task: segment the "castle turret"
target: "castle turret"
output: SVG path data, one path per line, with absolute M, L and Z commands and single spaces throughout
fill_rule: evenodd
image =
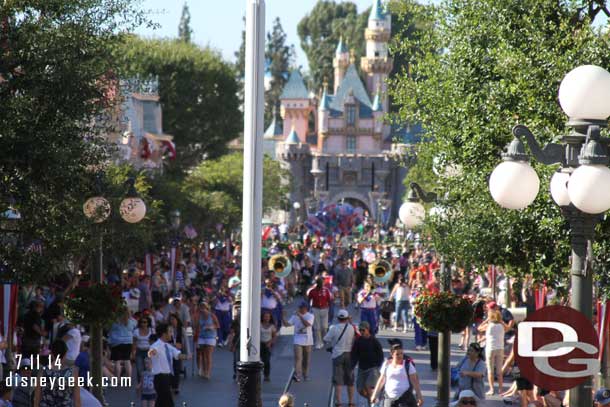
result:
M 333 60 L 334 74 L 334 92 L 336 92 L 344 77 L 347 69 L 349 65 L 350 58 L 348 49 L 344 42 L 342 37 L 341 37 L 336 50 L 335 56 Z
M 367 89 L 371 95 L 376 91 L 378 86 L 381 86 L 381 103 L 384 111 L 388 111 L 387 87 L 386 80 L 392 68 L 393 60 L 389 57 L 388 48 L 391 32 L 391 15 L 386 12 L 381 0 L 375 0 L 369 16 L 368 26 L 365 32 L 366 46 L 366 56 L 361 59 L 361 66 L 362 70 L 366 75 Z
M 291 74 L 289 79 L 280 97 L 281 103 L 281 115 L 284 120 L 284 139 L 289 135 L 290 129 L 294 128 L 300 139 L 301 143 L 306 143 L 306 139 L 308 132 L 308 125 L 309 115 L 314 109 L 313 105 L 303 79 L 299 71 L 295 70 Z
M 378 86 L 376 94 L 374 100 L 372 110 L 373 110 L 374 126 L 374 133 L 377 137 L 381 136 L 383 129 L 383 118 L 384 114 L 382 102 L 381 87 L 382 86 Z
M 327 135 L 328 131 L 328 122 L 330 111 L 330 105 L 329 98 L 327 90 L 328 86 L 327 82 L 324 83 L 324 88 L 322 96 L 320 102 L 318 114 L 318 121 L 319 119 L 318 128 L 319 132 L 323 137 Z
M 305 195 L 305 183 L 308 176 L 306 169 L 308 167 L 306 164 L 307 160 L 311 158 L 309 144 L 302 142 L 297 130 L 293 125 L 288 135 L 283 142 L 279 143 L 276 148 L 276 157 L 281 161 L 283 166 L 291 173 L 291 181 L 290 202 L 296 202 L 303 203 Z M 290 211 L 290 217 L 289 224 L 294 225 L 297 215 L 296 211 Z

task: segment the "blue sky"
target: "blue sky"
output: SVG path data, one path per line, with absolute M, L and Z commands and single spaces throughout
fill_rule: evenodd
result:
M 204 46 L 208 45 L 219 50 L 225 59 L 233 61 L 235 51 L 239 48 L 243 26 L 242 18 L 245 14 L 246 0 L 186 0 L 191 14 L 191 26 L 193 30 L 193 41 L 198 44 Z M 288 36 L 288 43 L 295 45 L 297 52 L 297 65 L 307 66 L 306 58 L 300 47 L 296 27 L 301 18 L 313 8 L 318 0 L 266 0 L 266 28 L 268 32 L 274 17 L 280 17 L 281 22 Z M 135 31 L 140 35 L 157 38 L 176 37 L 182 8 L 185 0 L 141 0 L 142 8 L 152 11 L 148 18 L 161 25 L 160 29 L 154 30 L 143 27 Z M 358 6 L 359 13 L 372 4 L 374 0 L 350 0 Z

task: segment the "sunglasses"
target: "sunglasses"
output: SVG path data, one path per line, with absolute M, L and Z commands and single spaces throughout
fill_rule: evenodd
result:
M 461 400 L 460 403 L 462 405 L 471 405 L 475 406 L 476 404 L 476 400 L 472 399 L 468 400 Z

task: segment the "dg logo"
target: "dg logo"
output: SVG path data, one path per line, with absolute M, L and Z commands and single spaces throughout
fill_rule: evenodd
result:
M 522 376 L 540 388 L 557 391 L 570 389 L 583 383 L 589 377 L 599 372 L 600 366 L 598 357 L 599 353 L 599 346 L 597 334 L 595 328 L 585 315 L 571 308 L 562 306 L 549 306 L 534 312 L 518 325 L 514 347 L 515 359 Z

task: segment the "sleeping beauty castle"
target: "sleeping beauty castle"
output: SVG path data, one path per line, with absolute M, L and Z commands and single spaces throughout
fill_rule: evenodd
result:
M 306 211 L 333 203 L 348 203 L 356 207 L 362 207 L 375 221 L 388 225 L 395 221 L 404 193 L 403 179 L 408 171 L 404 164 L 411 145 L 417 142 L 419 129 L 415 126 L 389 126 L 385 116 L 389 110 L 387 78 L 393 67 L 393 59 L 387 54 L 391 31 L 391 17 L 379 0 L 374 1 L 363 38 L 366 42 L 366 55 L 360 59 L 361 77 L 356 66 L 357 60 L 341 39 L 338 43 L 333 61 L 334 73 L 334 88 L 329 89 L 326 83 L 320 95 L 316 96 L 308 90 L 300 73 L 293 70 L 281 96 L 281 114 L 283 125 L 274 121 L 265 132 L 265 151 L 282 162 L 292 175 L 291 183 L 289 224 L 306 219 Z

